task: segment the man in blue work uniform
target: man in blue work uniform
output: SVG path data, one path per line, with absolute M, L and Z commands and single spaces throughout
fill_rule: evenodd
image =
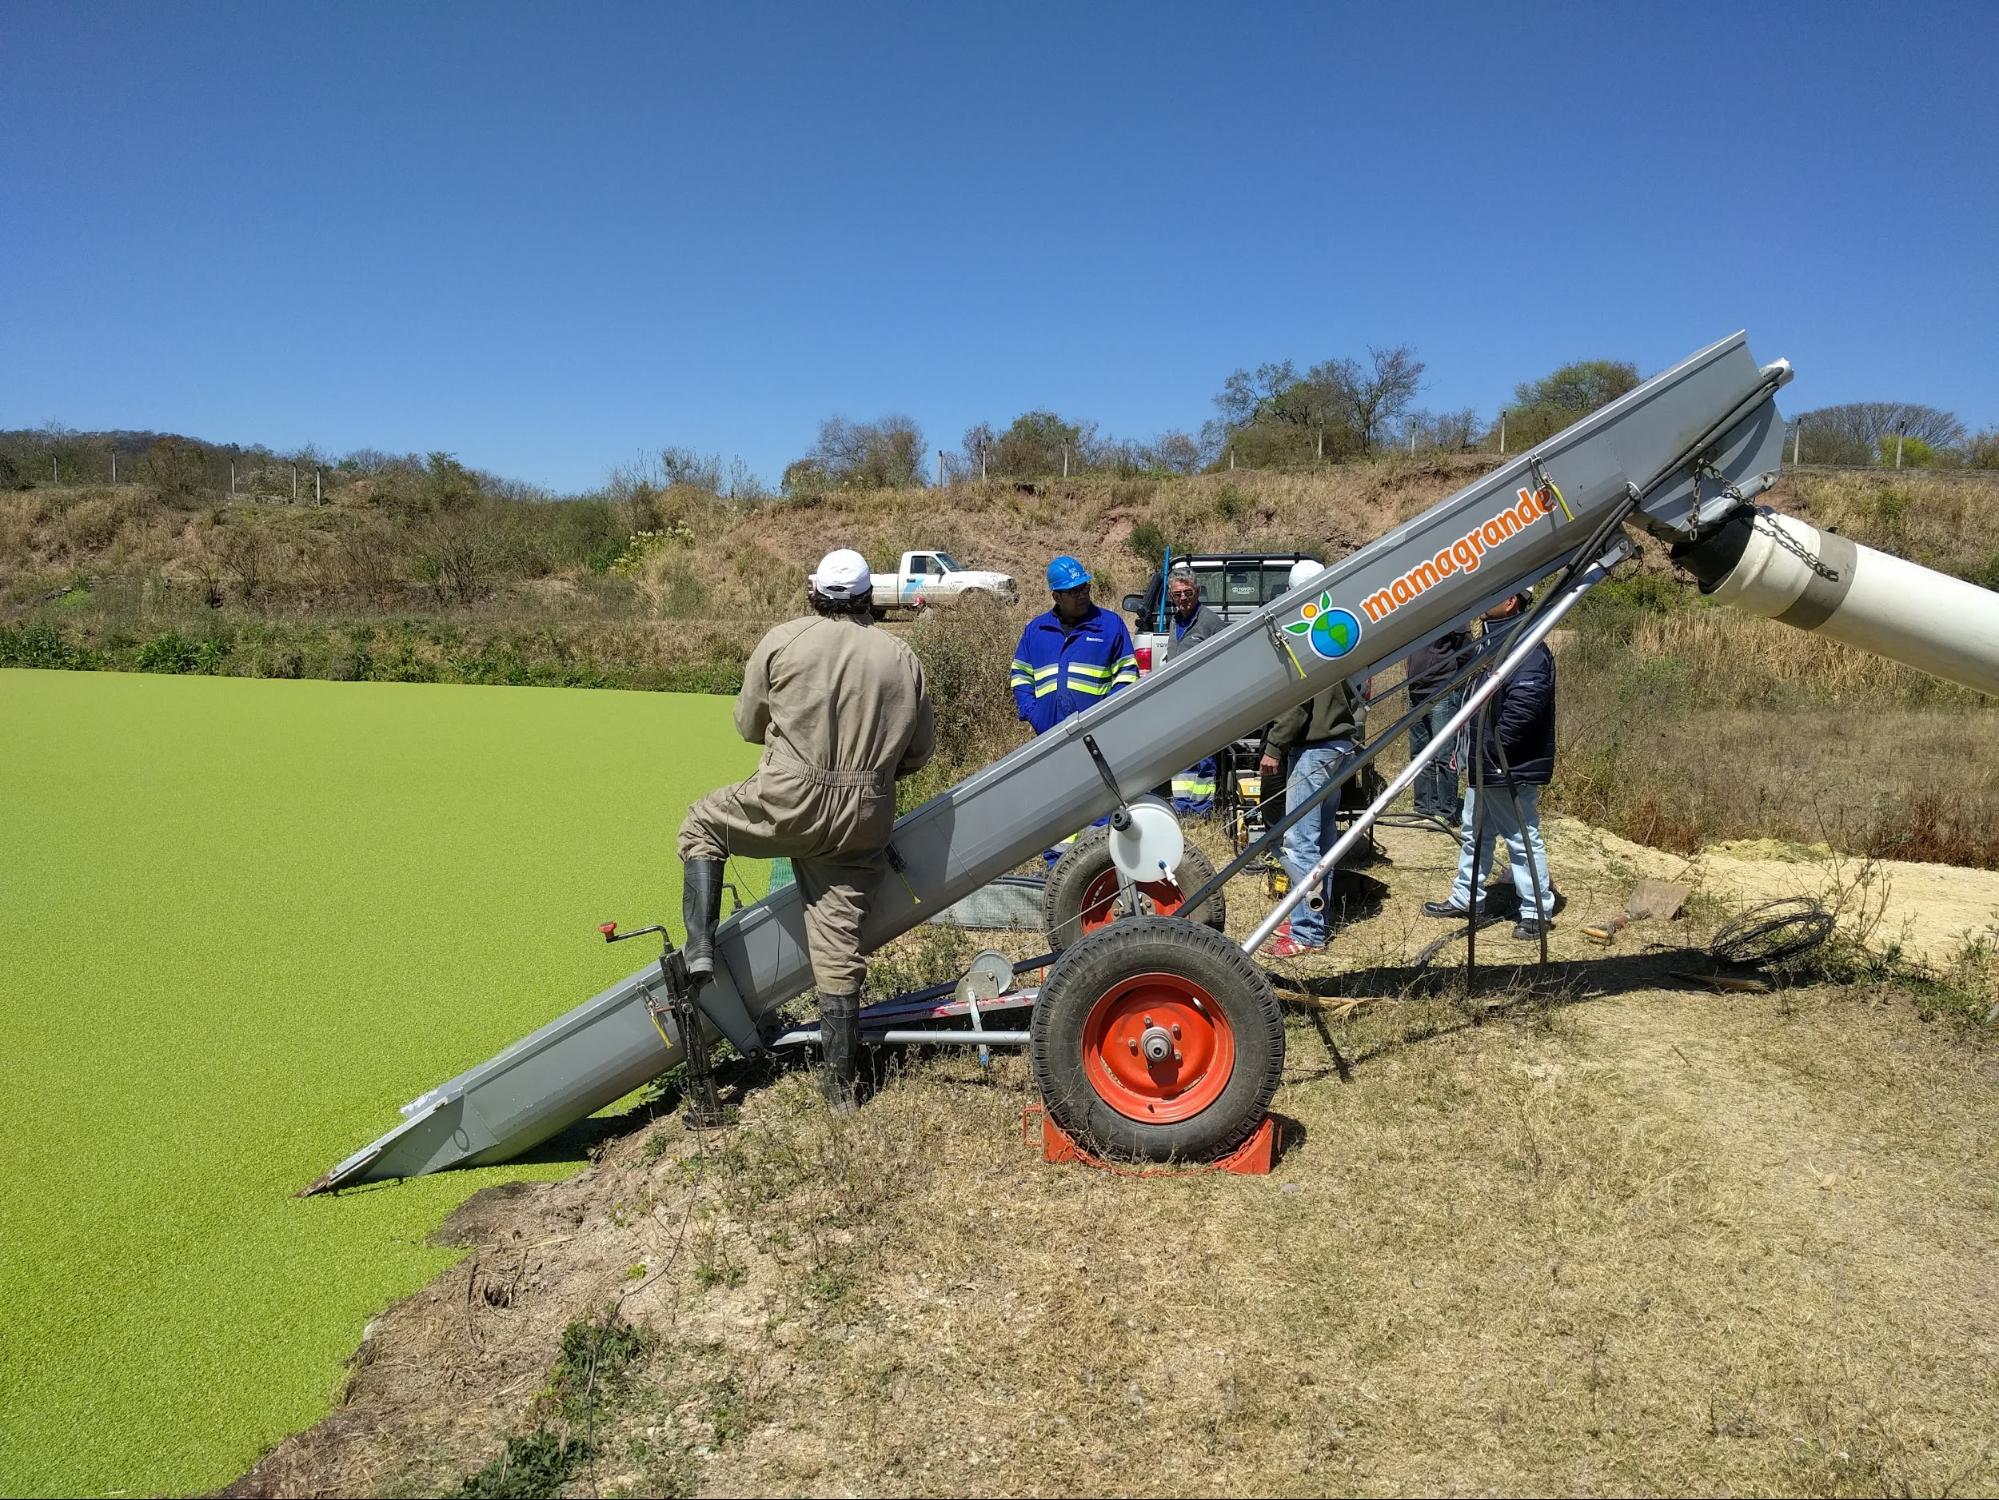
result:
M 1074 558 L 1063 554 L 1049 564 L 1046 575 L 1054 607 L 1027 623 L 1011 664 L 1011 683 L 1019 715 L 1038 735 L 1139 681 L 1132 637 L 1121 617 L 1096 605 L 1091 596 L 1091 574 Z M 1052 865 L 1063 851 L 1061 847 L 1046 851 L 1044 857 Z M 1062 845 L 1074 842 L 1073 834 Z

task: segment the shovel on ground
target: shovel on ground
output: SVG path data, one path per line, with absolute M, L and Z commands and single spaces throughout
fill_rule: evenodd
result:
M 1612 917 L 1583 926 L 1580 930 L 1583 937 L 1600 945 L 1609 946 L 1622 929 L 1632 921 L 1651 919 L 1672 919 L 1679 914 L 1689 893 L 1689 885 L 1654 879 L 1643 879 L 1635 886 L 1623 911 Z

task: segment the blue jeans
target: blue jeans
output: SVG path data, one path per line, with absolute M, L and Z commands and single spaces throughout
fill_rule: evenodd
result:
M 1338 793 L 1333 793 L 1299 820 L 1283 837 L 1282 860 L 1295 888 L 1337 841 Z M 1287 812 L 1328 782 L 1335 780 L 1356 749 L 1350 740 L 1337 740 L 1299 750 L 1289 767 L 1285 795 Z M 1293 909 L 1290 931 L 1295 942 L 1308 947 L 1324 946 L 1327 935 L 1326 910 L 1313 911 L 1306 902 Z M 1323 884 L 1323 898 L 1328 907 L 1333 896 L 1330 875 Z
M 1465 910 L 1470 908 L 1474 881 L 1482 885 L 1491 869 L 1495 836 L 1505 841 L 1522 920 L 1535 917 L 1537 890 L 1542 914 L 1552 909 L 1553 891 L 1539 819 L 1540 786 L 1493 784 L 1483 789 L 1486 801 L 1483 849 L 1473 850 L 1479 792 L 1468 788 L 1464 799 L 1459 866 L 1449 897 L 1451 904 Z
M 1460 815 L 1460 797 L 1454 745 L 1444 749 L 1419 771 L 1413 785 L 1415 811 L 1456 822 Z M 1425 715 L 1410 726 L 1410 752 L 1413 758 L 1441 733 L 1461 702 L 1461 689 L 1440 698 Z

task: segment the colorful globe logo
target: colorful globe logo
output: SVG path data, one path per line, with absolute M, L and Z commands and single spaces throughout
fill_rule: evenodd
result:
M 1361 624 L 1353 613 L 1343 608 L 1334 607 L 1329 593 L 1322 592 L 1316 602 L 1308 602 L 1303 606 L 1300 619 L 1286 624 L 1284 628 L 1288 633 L 1305 637 L 1314 653 L 1326 659 L 1336 659 L 1346 656 L 1358 645 L 1362 632 Z

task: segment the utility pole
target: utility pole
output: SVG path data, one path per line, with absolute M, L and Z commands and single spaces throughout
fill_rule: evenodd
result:
M 232 460 L 230 464 L 230 494 L 233 498 L 236 492 L 236 463 Z
M 114 486 L 117 482 L 117 451 L 113 449 L 110 456 L 111 460 L 111 481 Z
M 315 493 L 315 505 L 323 504 L 321 485 L 321 472 L 316 468 L 314 477 Z
M 987 460 L 988 444 L 982 439 L 979 447 L 980 473 L 981 479 L 985 480 L 988 476 L 988 469 Z
M 937 485 L 940 489 L 944 487 L 945 481 L 945 457 L 944 450 L 937 450 Z
M 291 467 L 291 499 L 295 504 L 298 498 L 298 475 L 297 466 L 295 462 Z
M 1794 468 L 1800 465 L 1802 422 L 1800 421 L 1794 426 L 1794 439 L 1792 463 Z
M 1068 446 L 1065 441 L 1061 446 L 1062 456 L 1062 476 L 1065 480 L 1069 475 L 1069 453 Z
M 1410 433 L 1409 446 L 1410 455 L 1414 455 L 1416 448 L 1416 428 L 1412 425 Z
M 1896 434 L 1895 467 L 1898 471 L 1902 467 L 1903 449 L 1903 438 L 1906 431 L 1907 422 L 1905 420 L 1897 424 Z
M 1236 468 L 1236 460 L 1232 445 L 1229 446 L 1229 463 L 1230 471 L 1234 472 Z
M 1506 450 L 1506 412 L 1503 408 L 1499 415 L 1499 454 L 1504 457 Z

